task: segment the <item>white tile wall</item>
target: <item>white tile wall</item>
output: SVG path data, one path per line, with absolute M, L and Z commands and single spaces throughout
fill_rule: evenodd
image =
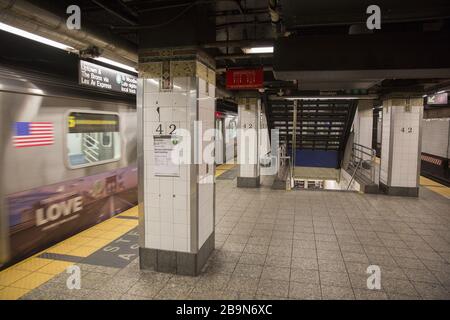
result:
M 418 167 L 420 148 L 419 140 L 420 134 L 420 125 L 423 106 L 419 105 L 413 105 L 409 111 L 405 109 L 404 104 L 399 104 L 397 100 L 392 100 L 397 103 L 389 107 L 391 101 L 387 104 L 392 113 L 383 112 L 383 125 L 381 171 L 380 179 L 383 183 L 387 184 L 389 180 L 388 173 L 389 143 L 392 143 L 392 167 L 390 180 L 390 186 L 399 187 L 417 187 Z M 390 130 L 392 127 L 392 141 L 389 141 L 391 134 Z M 388 107 L 384 106 L 384 111 Z
M 258 130 L 260 126 L 260 114 L 261 110 L 260 101 L 255 104 L 250 104 L 248 110 L 245 105 L 238 105 L 238 125 L 237 148 L 237 153 L 238 163 L 240 167 L 239 177 L 256 177 L 259 175 L 258 142 Z M 253 132 L 252 130 L 257 130 Z
M 382 147 L 381 154 L 380 177 L 380 181 L 386 185 L 388 184 L 389 161 L 389 157 L 390 135 L 391 108 L 388 104 L 383 106 L 383 112 L 382 135 Z
M 419 133 L 420 127 L 422 106 L 412 106 L 410 112 L 406 111 L 404 107 L 393 107 L 393 118 L 394 124 L 393 128 L 394 132 L 393 141 L 393 154 L 392 158 L 393 166 L 391 182 L 391 186 L 412 187 L 417 187 L 418 167 L 418 157 L 420 152 L 419 147 Z
M 198 198 L 198 237 L 199 241 L 198 246 L 199 250 L 214 230 L 214 164 L 202 162 L 199 166 L 198 189 L 199 187 Z M 202 122 L 202 135 L 204 139 L 202 146 L 202 154 L 204 154 L 206 149 L 211 150 L 211 146 L 214 146 L 214 134 L 211 130 L 215 128 L 215 86 L 208 84 L 204 79 L 199 79 L 199 100 L 198 104 L 199 108 L 199 118 Z M 209 130 L 210 135 L 204 135 Z M 214 159 L 213 154 L 210 159 Z M 208 91 L 205 90 L 208 85 Z
M 373 111 L 371 107 L 370 109 L 362 110 L 358 112 L 359 127 L 358 136 L 358 143 L 368 148 L 372 148 L 373 121 Z M 368 156 L 364 156 L 365 159 L 369 159 L 371 157 L 367 155 Z
M 422 122 L 423 129 L 422 136 L 422 152 L 446 158 L 450 158 L 449 140 L 450 118 L 442 118 L 440 119 L 424 119 Z
M 143 114 L 144 118 L 144 137 L 143 141 L 144 149 L 145 176 L 144 189 L 146 242 L 145 246 L 149 248 L 190 252 L 190 211 L 189 169 L 189 165 L 180 165 L 180 177 L 158 177 L 154 175 L 153 166 L 153 136 L 160 134 L 157 130 L 158 126 L 162 126 L 163 134 L 169 134 L 174 128 L 170 126 L 175 124 L 177 128 L 188 128 L 190 123 L 194 120 L 195 115 L 190 112 L 191 105 L 196 104 L 196 77 L 182 77 L 173 79 L 176 86 L 172 92 L 160 92 L 159 79 L 148 79 L 144 80 Z M 160 112 L 158 116 L 157 107 Z
M 261 109 L 261 124 L 259 132 L 259 147 L 260 145 L 259 153 L 261 157 L 264 155 L 268 154 L 271 150 L 270 132 L 268 126 L 266 114 Z M 273 175 L 272 168 L 262 168 L 260 165 L 260 174 L 263 175 Z

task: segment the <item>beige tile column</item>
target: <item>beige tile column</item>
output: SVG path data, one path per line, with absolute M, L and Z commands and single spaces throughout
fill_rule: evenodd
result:
M 141 52 L 139 72 L 138 99 L 139 139 L 138 144 L 139 173 L 140 253 L 140 268 L 186 275 L 197 275 L 214 249 L 215 190 L 214 175 L 215 78 L 214 63 L 205 54 L 195 49 L 184 48 Z M 180 159 L 172 159 L 175 153 Z
M 417 197 L 419 192 L 420 161 L 421 147 L 421 138 L 423 111 L 423 98 L 391 98 L 383 101 L 382 147 L 381 154 L 380 179 L 380 189 L 387 194 L 399 196 L 410 196 Z

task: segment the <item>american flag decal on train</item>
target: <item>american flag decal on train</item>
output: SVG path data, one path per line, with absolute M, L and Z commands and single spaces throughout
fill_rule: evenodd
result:
M 49 122 L 16 122 L 15 127 L 15 135 L 13 138 L 13 143 L 14 147 L 19 148 L 31 147 L 40 146 L 46 146 L 54 144 L 54 130 L 53 123 Z

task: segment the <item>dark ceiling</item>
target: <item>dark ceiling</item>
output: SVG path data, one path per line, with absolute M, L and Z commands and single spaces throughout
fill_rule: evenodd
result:
M 261 66 L 265 68 L 265 87 L 270 91 L 276 92 L 280 88 L 297 88 L 296 81 L 283 81 L 275 79 L 272 69 L 273 60 L 272 55 L 243 55 L 242 46 L 252 40 L 259 45 L 270 44 L 276 37 L 316 35 L 345 35 L 362 32 L 367 18 L 366 9 L 373 1 L 363 0 L 348 0 L 344 1 L 328 0 L 303 1 L 295 0 L 270 1 L 266 0 L 193 0 L 189 1 L 175 0 L 62 0 L 56 1 L 30 0 L 37 5 L 63 16 L 68 5 L 77 4 L 81 7 L 83 23 L 105 29 L 116 36 L 127 40 L 138 48 L 141 37 L 146 31 L 157 32 L 164 38 L 165 30 L 185 17 L 195 15 L 199 8 L 208 13 L 204 18 L 215 31 L 215 39 L 206 40 L 198 45 L 204 45 L 211 55 L 215 56 L 219 75 L 218 83 L 224 85 L 224 77 L 222 73 L 226 68 Z M 376 2 L 382 8 L 383 28 L 376 33 L 421 32 L 441 32 L 450 33 L 450 0 L 413 0 L 405 2 L 404 0 L 380 0 Z M 418 86 L 422 88 L 447 85 L 446 79 L 417 79 L 404 81 L 388 79 L 374 84 L 373 89 L 379 89 L 388 86 Z M 273 9 L 280 15 L 280 24 L 272 24 L 269 9 L 269 3 L 273 4 Z M 155 19 L 142 18 L 153 15 Z M 181 29 L 179 35 L 183 35 Z

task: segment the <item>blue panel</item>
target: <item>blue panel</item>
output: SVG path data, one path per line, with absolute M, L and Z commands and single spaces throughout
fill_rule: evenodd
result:
M 339 167 L 338 162 L 338 152 L 334 151 L 312 150 L 303 149 L 301 150 L 296 150 L 296 166 L 313 167 L 338 168 Z M 289 155 L 291 152 L 289 149 Z
M 29 131 L 29 122 L 16 122 L 16 135 L 19 136 L 26 136 L 30 134 Z
M 87 164 L 88 162 L 86 159 L 84 154 L 77 154 L 73 155 L 69 155 L 70 164 L 73 166 L 81 165 L 83 164 Z

